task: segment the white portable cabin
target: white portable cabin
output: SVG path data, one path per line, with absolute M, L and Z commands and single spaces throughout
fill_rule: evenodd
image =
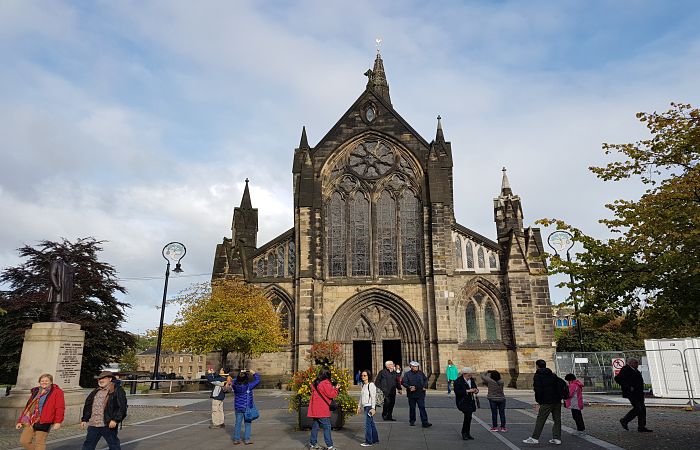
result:
M 694 338 L 656 339 L 645 340 L 646 357 L 654 396 L 670 398 L 689 398 L 689 386 L 694 399 L 700 399 L 700 337 Z

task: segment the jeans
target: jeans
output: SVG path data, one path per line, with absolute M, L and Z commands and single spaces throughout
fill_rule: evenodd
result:
M 620 420 L 623 422 L 628 423 L 636 417 L 638 418 L 638 429 L 642 429 L 646 427 L 646 411 L 644 399 L 643 397 L 639 398 L 632 398 L 628 399 L 632 405 L 632 409 Z
M 495 428 L 499 425 L 497 420 L 499 414 L 500 415 L 501 427 L 505 427 L 506 423 L 505 412 L 506 400 L 490 400 L 489 398 L 489 403 L 491 411 L 492 421 L 492 427 Z
M 378 443 L 379 441 L 378 435 L 374 420 L 374 417 L 369 415 L 370 409 L 371 411 L 371 406 L 364 406 L 365 424 L 365 443 L 373 444 L 374 443 Z
M 382 419 L 389 419 L 393 418 L 393 411 L 395 403 L 396 395 L 396 390 L 392 389 L 389 393 L 384 395 L 384 399 L 382 411 Z
M 333 443 L 331 435 L 331 429 L 330 418 L 314 418 L 311 430 L 310 443 L 312 446 L 317 444 L 317 434 L 320 425 L 323 429 L 324 440 L 327 447 L 332 447 Z
M 418 407 L 422 424 L 428 423 L 428 419 L 427 414 L 425 407 L 425 394 L 424 394 L 417 398 L 408 398 L 409 408 L 409 421 L 412 425 L 416 420 L 416 414 L 415 410 L 417 404 Z
M 577 427 L 577 431 L 585 431 L 585 426 L 581 410 L 572 408 L 571 411 L 573 420 L 575 421 Z
M 448 380 L 447 383 L 447 390 L 448 396 L 451 392 L 453 387 L 454 380 Z
M 117 435 L 118 431 L 116 427 L 112 429 L 106 426 L 100 427 L 88 426 L 86 437 L 81 450 L 93 450 L 96 448 L 97 444 L 101 437 L 103 436 L 108 445 L 109 450 L 121 450 L 120 441 Z
M 234 431 L 232 437 L 233 441 L 240 441 L 241 427 L 242 423 L 245 424 L 243 440 L 246 442 L 250 440 L 251 436 L 252 428 L 252 422 L 248 422 L 244 420 L 244 411 L 235 411 L 236 419 Z
M 553 404 L 543 404 L 539 405 L 539 411 L 536 420 L 535 428 L 532 435 L 532 438 L 539 439 L 547 419 L 551 412 L 554 425 L 553 423 L 552 434 L 554 439 L 561 439 L 561 402 Z

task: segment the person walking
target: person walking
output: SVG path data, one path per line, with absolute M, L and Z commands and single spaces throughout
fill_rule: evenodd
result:
M 330 409 L 330 404 L 333 399 L 338 396 L 338 390 L 335 382 L 331 380 L 331 373 L 329 368 L 323 367 L 319 372 L 314 382 L 310 384 L 311 390 L 311 398 L 309 404 L 307 416 L 313 419 L 313 423 L 311 429 L 309 449 L 320 449 L 317 443 L 317 437 L 319 426 L 323 428 L 324 439 L 327 450 L 338 450 L 333 444 L 331 432 L 331 427 L 330 418 L 331 414 Z
M 458 368 L 453 364 L 452 360 L 448 360 L 446 369 L 447 389 L 447 395 L 450 396 L 453 385 L 456 379 L 458 378 L 459 374 Z
M 210 395 L 212 400 L 211 407 L 211 419 L 212 423 L 209 426 L 210 429 L 217 428 L 224 428 L 224 402 L 226 392 L 224 388 L 226 385 L 228 374 L 222 367 L 217 375 L 210 367 L 206 378 L 214 387 Z
M 490 406 L 492 419 L 492 426 L 489 431 L 496 432 L 507 432 L 505 414 L 506 400 L 504 392 L 504 383 L 498 370 L 491 370 L 481 374 L 481 379 L 486 383 L 488 388 L 487 397 Z M 499 429 L 498 424 L 498 418 L 499 414 L 501 424 Z
M 420 365 L 415 361 L 409 362 L 410 370 L 403 375 L 402 386 L 406 388 L 409 407 L 409 425 L 414 427 L 416 419 L 416 406 L 418 406 L 420 414 L 421 421 L 424 428 L 433 426 L 428 420 L 425 404 L 426 393 L 428 386 L 427 376 L 419 369 Z
M 38 378 L 39 386 L 30 389 L 30 396 L 16 424 L 16 430 L 22 430 L 19 442 L 24 449 L 31 450 L 45 450 L 47 437 L 50 429 L 59 430 L 64 419 L 65 409 L 64 393 L 58 385 L 53 383 L 53 376 L 49 374 L 43 374 Z
M 578 381 L 574 374 L 570 373 L 563 378 L 568 382 L 569 394 L 569 398 L 565 400 L 565 407 L 571 410 L 573 420 L 575 421 L 577 428 L 577 434 L 581 436 L 585 435 L 585 426 L 582 414 L 583 404 L 583 397 L 582 393 L 584 385 L 579 379 Z
M 473 413 L 477 410 L 475 395 L 479 392 L 476 382 L 473 377 L 473 369 L 469 367 L 465 367 L 461 370 L 462 376 L 456 379 L 454 385 L 455 398 L 457 407 L 464 415 L 461 433 L 463 440 L 473 440 L 470 431 Z
M 552 430 L 553 438 L 549 440 L 550 444 L 561 445 L 561 411 L 562 395 L 563 389 L 566 389 L 566 383 L 554 374 L 550 369 L 546 367 L 546 362 L 540 359 L 535 362 L 537 369 L 533 379 L 535 398 L 537 403 L 536 407 L 538 414 L 532 436 L 522 441 L 528 444 L 538 444 L 540 436 L 550 413 L 554 422 Z
M 83 429 L 87 427 L 87 434 L 81 450 L 94 450 L 100 438 L 104 438 L 108 445 L 109 450 L 121 450 L 120 441 L 118 437 L 118 425 L 126 418 L 127 406 L 127 399 L 124 389 L 113 382 L 113 372 L 105 371 L 96 376 L 98 385 L 86 398 L 84 406 L 80 425 Z
M 234 395 L 234 408 L 236 419 L 234 430 L 232 436 L 233 444 L 238 446 L 241 442 L 241 428 L 244 427 L 243 444 L 248 445 L 254 444 L 251 439 L 252 427 L 252 421 L 245 418 L 246 409 L 254 407 L 254 401 L 253 390 L 257 387 L 260 382 L 260 375 L 253 370 L 247 369 L 241 369 L 231 385 L 231 389 Z
M 361 446 L 368 447 L 379 442 L 378 434 L 374 420 L 374 416 L 376 412 L 376 405 L 377 387 L 372 381 L 372 372 L 368 369 L 361 371 L 361 381 L 362 379 L 360 400 L 358 406 L 358 414 L 364 414 L 365 426 L 365 439 Z
M 638 432 L 653 432 L 646 427 L 646 412 L 644 396 L 644 382 L 641 372 L 638 370 L 639 362 L 636 358 L 628 358 L 627 363 L 614 378 L 615 382 L 621 386 L 623 398 L 627 398 L 633 408 L 620 420 L 620 423 L 625 430 L 629 430 L 628 425 L 636 416 L 638 423 Z
M 401 388 L 400 379 L 397 375 L 393 361 L 385 361 L 385 368 L 378 373 L 374 383 L 378 389 L 382 391 L 384 398 L 382 408 L 382 418 L 386 421 L 396 421 L 393 417 L 393 412 L 397 392 L 401 394 Z

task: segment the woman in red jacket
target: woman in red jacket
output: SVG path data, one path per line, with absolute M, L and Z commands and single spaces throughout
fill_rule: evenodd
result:
M 311 385 L 312 392 L 308 410 L 308 417 L 313 419 L 309 448 L 316 449 L 320 448 L 317 444 L 317 434 L 320 425 L 323 429 L 324 439 L 328 450 L 335 449 L 332 442 L 330 418 L 331 414 L 329 406 L 332 399 L 338 396 L 338 390 L 335 386 L 335 382 L 331 381 L 331 373 L 329 369 L 325 367 L 320 370 L 316 379 Z
M 32 388 L 30 397 L 16 425 L 17 430 L 23 429 L 20 439 L 20 444 L 27 450 L 45 450 L 47 435 L 52 426 L 54 430 L 58 430 L 63 422 L 65 410 L 64 394 L 57 384 L 53 384 L 53 376 L 49 374 L 42 374 L 39 378 L 39 386 Z

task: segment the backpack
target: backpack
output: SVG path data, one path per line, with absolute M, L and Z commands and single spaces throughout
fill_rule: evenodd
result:
M 571 396 L 568 385 L 566 381 L 559 377 L 556 377 L 556 381 L 557 391 L 560 392 L 561 400 L 567 400 L 571 398 Z

